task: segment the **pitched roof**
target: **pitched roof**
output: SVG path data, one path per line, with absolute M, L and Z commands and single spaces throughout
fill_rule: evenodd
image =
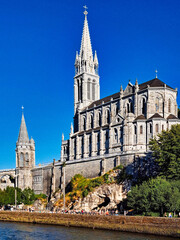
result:
M 94 107 L 94 105 L 98 106 L 102 104 L 102 102 L 106 103 L 110 101 L 112 97 L 114 99 L 120 98 L 119 97 L 119 92 L 114 94 L 113 94 L 104 98 L 97 100 L 93 102 L 89 105 L 88 106 L 87 105 L 88 109 Z
M 169 119 L 178 119 L 175 115 L 171 114 L 166 118 Z
M 134 120 L 142 120 L 146 119 L 144 115 L 140 115 Z
M 148 84 L 150 87 L 164 87 L 165 85 L 166 84 L 157 78 L 156 78 L 154 79 L 153 79 L 149 81 L 145 82 L 141 84 L 139 84 L 139 89 L 142 90 L 146 88 L 147 88 Z M 170 87 L 171 86 L 166 85 L 167 88 L 174 89 Z
M 18 138 L 18 142 L 21 143 L 25 143 L 29 142 L 29 139 L 26 125 L 24 115 L 22 112 L 22 116 L 20 129 Z
M 156 78 L 154 79 L 153 79 L 149 81 L 145 82 L 141 84 L 139 84 L 139 90 L 141 90 L 146 89 L 148 85 L 151 87 L 164 87 L 165 85 L 166 84 L 157 78 Z M 111 99 L 111 98 L 115 99 L 119 98 L 119 96 L 120 92 L 116 92 L 118 93 L 113 94 L 101 99 L 95 101 L 90 104 L 89 106 L 85 107 L 85 109 L 84 110 L 88 108 L 88 109 L 94 107 L 94 105 L 98 106 L 102 104 L 103 100 L 105 104 L 107 101 L 108 103 Z M 174 89 L 170 87 L 171 86 L 166 85 L 167 88 Z M 161 117 L 160 114 L 159 117 Z
M 156 113 L 151 117 L 149 119 L 157 118 L 159 118 L 163 119 L 163 117 L 157 113 Z

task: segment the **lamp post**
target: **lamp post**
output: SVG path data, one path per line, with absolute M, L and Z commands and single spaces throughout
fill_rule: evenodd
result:
M 15 209 L 17 209 L 17 180 L 18 174 L 15 173 Z
M 62 167 L 63 165 L 63 207 L 65 213 L 65 166 L 66 164 L 64 160 Z
M 17 209 L 17 191 L 16 187 L 17 185 L 17 175 L 15 173 L 15 209 Z

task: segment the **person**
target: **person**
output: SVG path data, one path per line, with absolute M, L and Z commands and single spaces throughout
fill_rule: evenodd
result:
M 165 211 L 164 216 L 165 217 L 167 217 L 167 213 Z
M 172 218 L 172 215 L 170 211 L 169 216 L 169 218 Z

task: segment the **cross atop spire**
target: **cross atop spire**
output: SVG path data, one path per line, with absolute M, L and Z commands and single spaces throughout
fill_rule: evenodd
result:
M 82 7 L 86 10 L 83 12 L 85 16 L 89 13 L 87 11 L 88 7 L 86 5 Z
M 80 54 L 80 56 L 82 60 L 93 61 L 93 56 L 91 42 L 89 30 L 87 18 L 87 12 L 85 9 L 84 15 L 85 13 L 85 17 L 83 31 L 81 43 Z M 86 10 L 86 8 L 88 7 L 84 6 Z

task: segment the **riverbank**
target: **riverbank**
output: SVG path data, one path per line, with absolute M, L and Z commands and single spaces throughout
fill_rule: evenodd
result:
M 140 233 L 153 234 L 158 235 L 176 237 L 180 237 L 180 218 L 170 218 L 148 217 L 122 216 L 116 216 L 82 215 L 63 214 L 55 213 L 39 213 L 31 212 L 33 213 L 25 212 L 16 212 L 0 211 L 0 221 L 17 222 L 45 224 L 66 226 L 81 227 L 97 229 L 101 229 L 123 231 L 127 232 Z

